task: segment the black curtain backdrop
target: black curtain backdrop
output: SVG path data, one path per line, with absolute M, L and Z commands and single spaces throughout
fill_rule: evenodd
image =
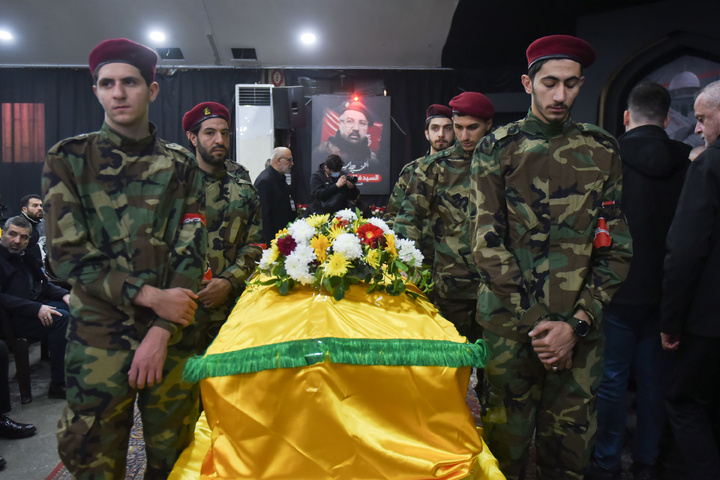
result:
M 331 93 L 353 93 L 353 80 L 364 84 L 382 82 L 387 95 L 391 97 L 391 182 L 395 181 L 404 165 L 418 156 L 424 155 L 428 147 L 424 135 L 425 111 L 431 103 L 447 104 L 451 98 L 460 92 L 455 87 L 455 73 L 449 70 L 313 70 L 290 69 L 285 71 L 286 85 L 300 85 L 300 77 L 334 81 L 338 85 Z M 45 144 L 46 150 L 62 139 L 99 129 L 103 119 L 103 112 L 92 91 L 92 79 L 87 69 L 48 68 L 0 69 L 0 103 L 43 103 L 45 107 Z M 234 117 L 234 85 L 261 83 L 263 71 L 258 69 L 159 70 L 157 79 L 160 89 L 158 99 L 150 106 L 150 121 L 156 125 L 161 138 L 187 145 L 187 140 L 181 127 L 182 115 L 201 101 L 215 101 L 228 107 Z M 13 215 L 19 212 L 19 199 L 29 193 L 40 193 L 42 158 L 35 163 L 9 163 L 0 161 L 0 201 L 8 207 L 5 215 Z M 309 203 L 309 191 L 311 144 L 310 126 L 301 129 L 277 132 L 276 145 L 286 144 L 293 150 L 295 165 L 293 173 L 293 185 L 298 203 Z M 367 203 L 383 205 L 388 201 L 386 195 L 367 197 Z M 312 103 L 307 104 L 307 118 L 311 118 Z

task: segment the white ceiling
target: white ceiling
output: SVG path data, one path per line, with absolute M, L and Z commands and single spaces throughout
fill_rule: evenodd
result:
M 459 0 L 112 0 L 0 0 L 0 29 L 10 30 L 14 36 L 12 43 L 0 42 L 0 66 L 86 66 L 89 51 L 103 39 L 125 37 L 154 47 L 180 47 L 185 60 L 162 60 L 158 66 L 175 67 L 297 67 L 328 68 L 439 68 L 444 44 Z M 240 61 L 232 59 L 231 48 L 256 48 L 258 61 Z M 300 45 L 299 36 L 305 29 L 314 31 L 318 38 L 317 44 L 311 48 Z M 152 28 L 166 31 L 167 38 L 164 44 L 153 45 L 147 35 Z

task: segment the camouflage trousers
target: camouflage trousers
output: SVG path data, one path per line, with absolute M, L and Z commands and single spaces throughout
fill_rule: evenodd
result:
M 232 300 L 231 302 L 218 308 L 213 310 L 209 310 L 202 306 L 199 307 L 195 314 L 195 321 L 194 326 L 196 334 L 196 343 L 198 350 L 198 354 L 202 355 L 217 336 L 219 331 L 226 322 L 228 317 L 234 307 L 236 300 Z
M 518 342 L 485 330 L 483 336 L 491 355 L 485 370 L 484 404 L 488 406 L 483 415 L 484 438 L 500 465 L 501 470 L 509 480 L 524 478 L 532 439 L 534 433 L 537 458 L 537 480 L 583 479 L 582 471 L 589 461 L 597 428 L 596 396 L 603 372 L 602 358 L 604 339 L 601 333 L 594 332 L 578 342 L 574 349 L 572 369 L 555 372 L 546 370 L 529 343 Z
M 453 323 L 460 334 L 464 336 L 472 343 L 481 338 L 482 332 L 482 328 L 476 319 L 477 299 L 446 298 L 436 295 L 431 295 L 431 300 L 444 318 Z
M 126 460 L 130 431 L 133 425 L 133 412 L 136 396 L 143 421 L 143 433 L 147 458 L 146 479 L 166 479 L 179 455 L 191 440 L 198 414 L 199 386 L 182 381 L 182 373 L 187 359 L 196 352 L 194 332 L 187 332 L 178 343 L 169 346 L 161 384 L 139 390 L 132 389 L 128 383 L 128 374 L 135 351 L 96 348 L 75 342 L 68 342 L 66 353 L 67 405 L 58 426 L 58 451 L 65 466 L 79 480 L 93 479 L 114 480 L 125 479 Z

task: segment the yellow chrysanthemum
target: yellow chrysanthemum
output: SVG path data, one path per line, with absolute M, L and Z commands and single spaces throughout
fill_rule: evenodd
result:
M 273 262 L 277 261 L 279 254 L 279 250 L 278 250 L 276 245 L 274 244 L 270 247 L 270 251 L 268 254 L 268 261 L 272 263 Z
M 376 269 L 380 267 L 380 254 L 378 250 L 372 249 L 370 250 L 369 250 L 366 256 L 366 263 L 371 267 Z
M 318 215 L 317 213 L 306 218 L 306 223 L 314 228 L 319 228 L 327 223 L 330 217 L 329 214 Z
M 324 262 L 327 257 L 327 250 L 330 245 L 328 238 L 324 234 L 319 234 L 311 239 L 310 245 L 314 250 L 316 255 L 319 262 Z
M 385 234 L 384 236 L 387 242 L 386 251 L 390 252 L 393 256 L 397 256 L 397 252 L 395 244 L 395 239 L 394 235 L 390 234 Z
M 345 228 L 338 224 L 333 224 L 328 234 L 329 238 L 334 241 L 340 234 L 346 233 L 346 232 Z
M 325 276 L 343 276 L 347 273 L 350 263 L 347 258 L 343 255 L 339 253 L 334 253 L 328 257 L 327 263 L 325 265 Z

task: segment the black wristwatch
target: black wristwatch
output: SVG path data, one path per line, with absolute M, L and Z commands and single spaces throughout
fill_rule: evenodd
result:
M 567 321 L 571 327 L 575 336 L 579 338 L 584 338 L 590 331 L 590 325 L 586 321 L 576 318 L 578 317 L 571 316 Z

